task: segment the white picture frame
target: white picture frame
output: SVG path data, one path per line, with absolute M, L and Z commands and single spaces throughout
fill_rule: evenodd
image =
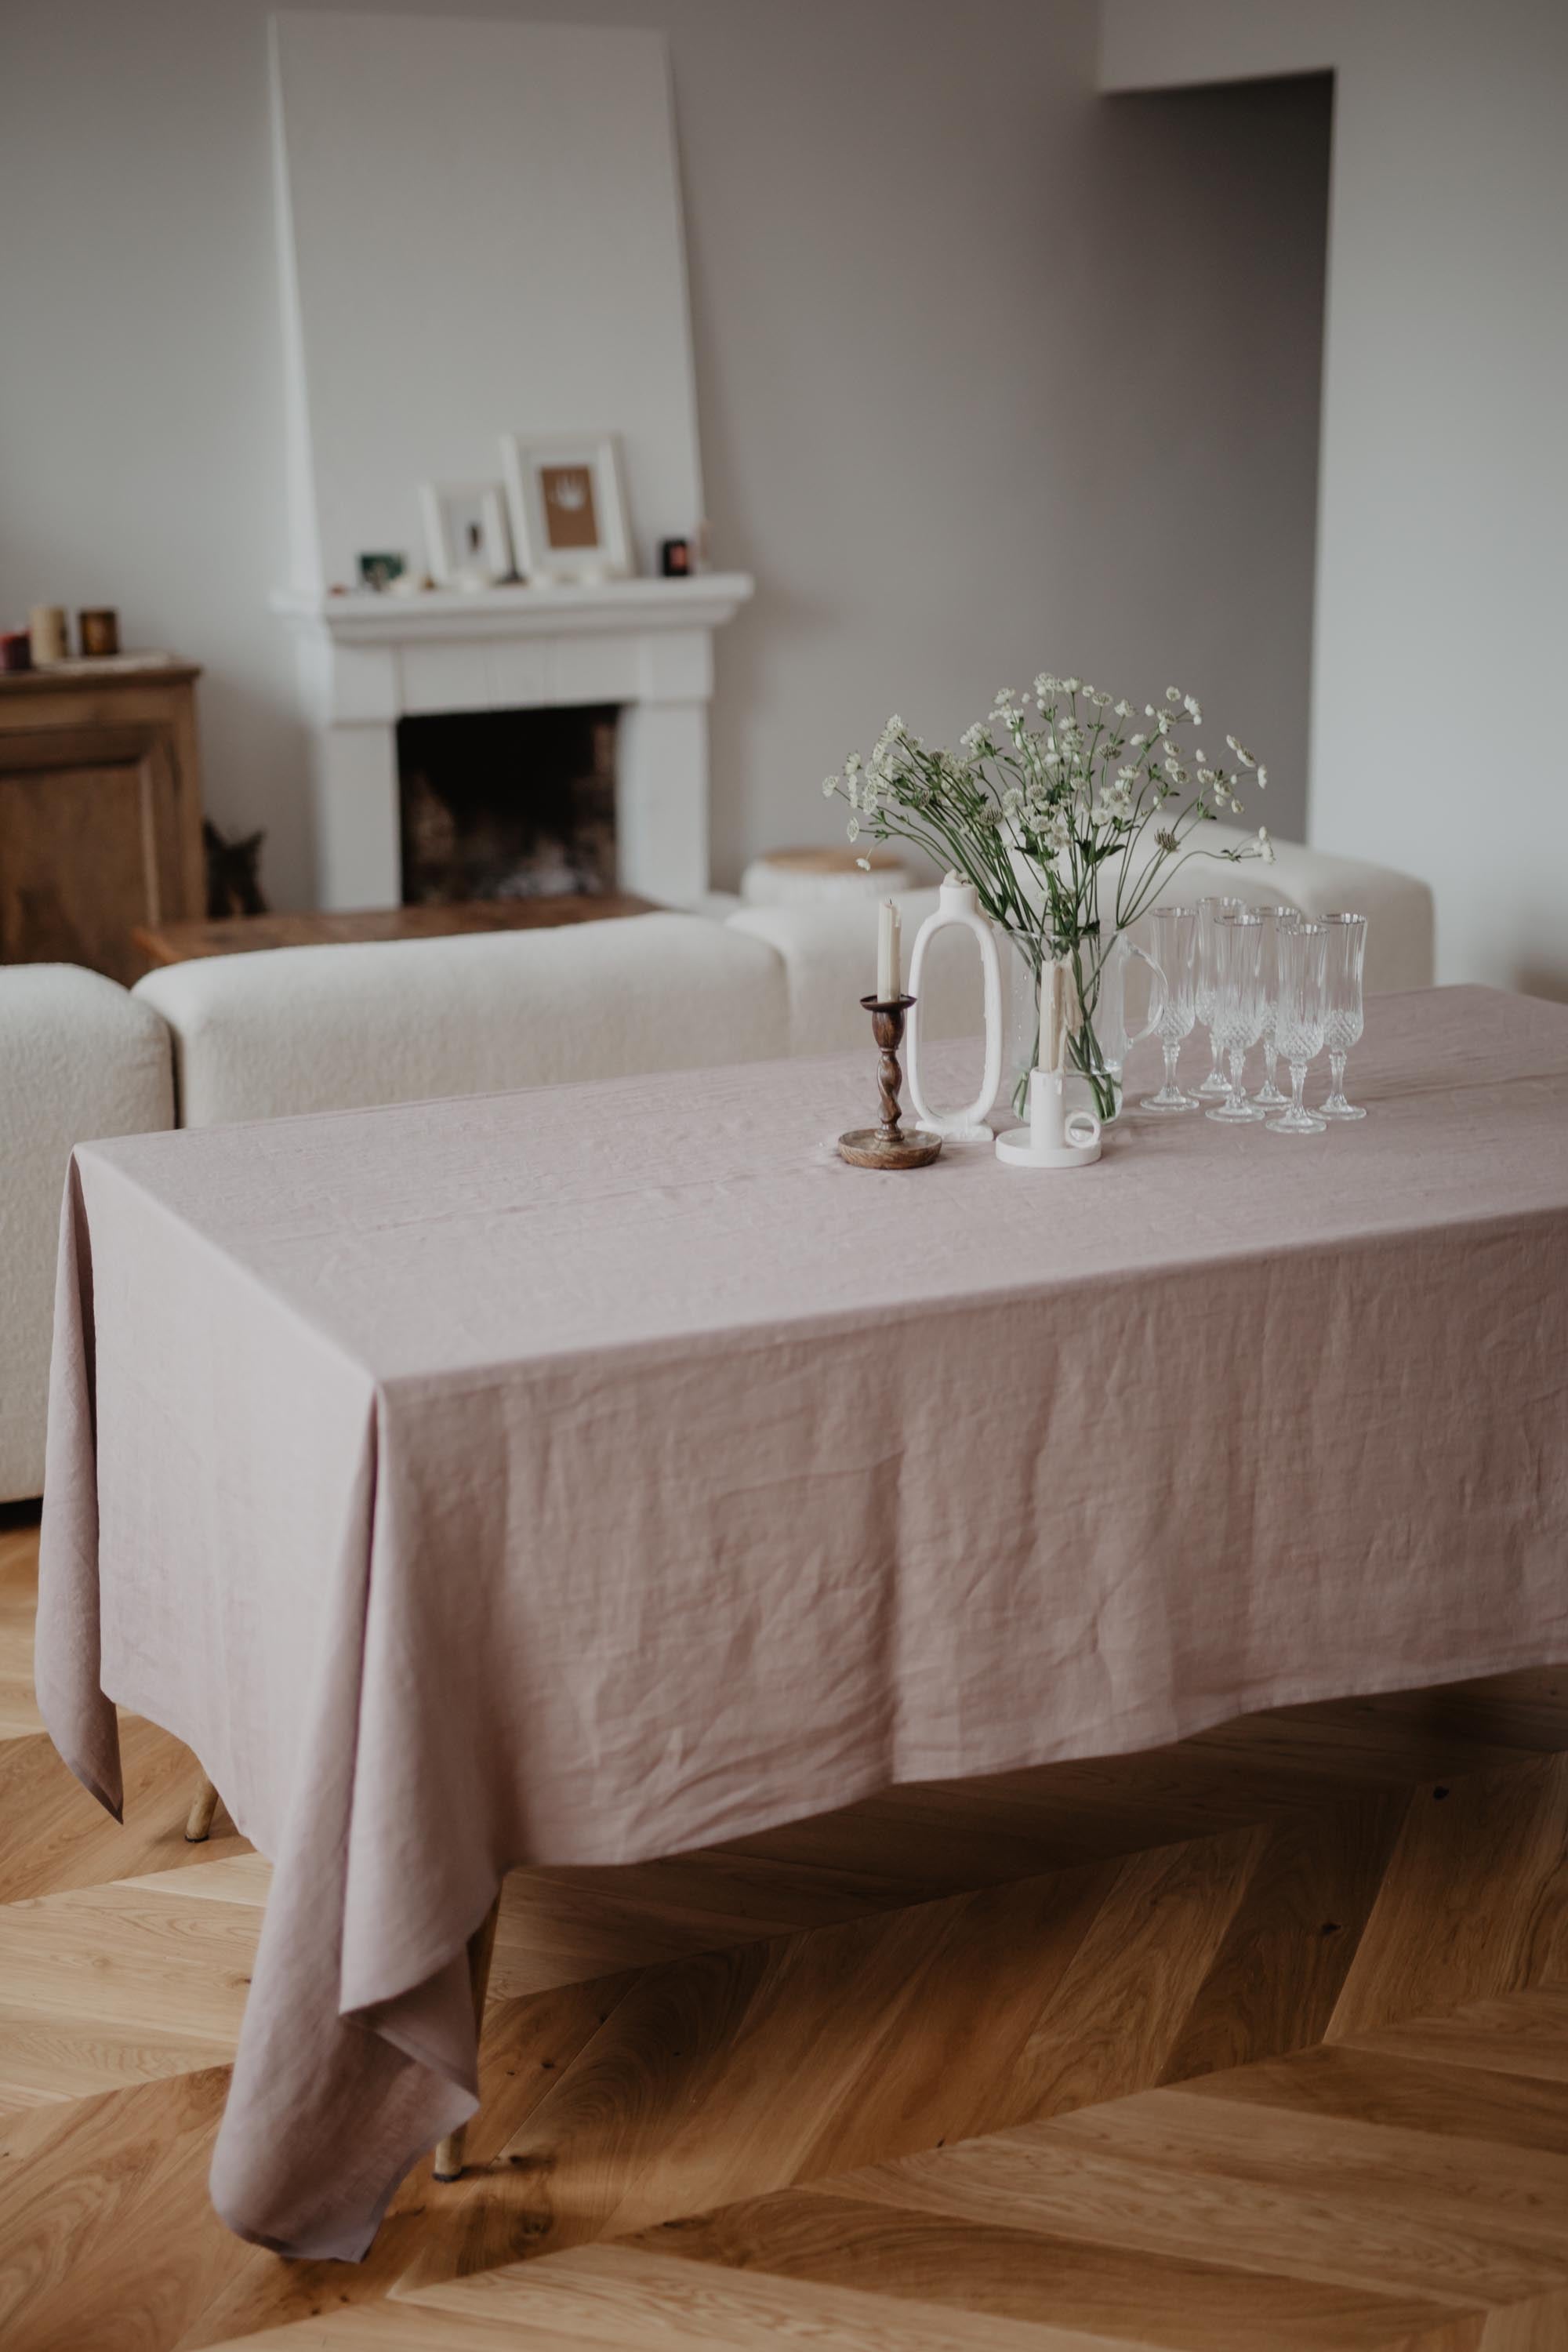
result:
M 427 482 L 420 487 L 429 572 L 439 587 L 480 587 L 506 581 L 515 574 L 505 492 L 500 482 L 446 484 Z
M 508 503 L 519 570 L 529 578 L 561 581 L 605 580 L 630 576 L 634 567 L 617 435 L 600 433 L 503 436 L 501 446 Z

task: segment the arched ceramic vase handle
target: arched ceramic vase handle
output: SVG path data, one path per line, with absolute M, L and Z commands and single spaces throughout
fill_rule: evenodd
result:
M 948 878 L 941 887 L 938 908 L 922 924 L 915 940 L 908 977 L 908 991 L 916 1000 L 908 1015 L 905 1045 L 905 1074 L 918 1127 L 953 1141 L 992 1141 L 991 1131 L 985 1121 L 1001 1090 L 1004 1045 L 1000 963 L 994 928 L 979 912 L 978 895 L 973 886 Z M 984 989 L 985 1057 L 981 1090 L 968 1106 L 954 1111 L 934 1111 L 925 1096 L 921 1075 L 921 979 L 929 942 L 941 929 L 954 926 L 973 931 L 980 949 Z

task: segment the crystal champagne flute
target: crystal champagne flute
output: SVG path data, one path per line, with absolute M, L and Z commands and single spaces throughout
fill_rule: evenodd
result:
M 1254 1103 L 1266 1109 L 1284 1108 L 1289 1098 L 1275 1082 L 1279 1053 L 1275 1038 L 1275 1019 L 1278 997 L 1277 935 L 1280 927 L 1289 928 L 1300 919 L 1298 909 L 1283 904 L 1260 908 L 1265 924 L 1263 953 L 1264 996 L 1264 1024 L 1261 1040 L 1264 1051 L 1265 1080 L 1252 1097 Z
M 1197 919 L 1194 908 L 1165 905 L 1154 908 L 1152 914 L 1154 959 L 1166 982 L 1166 1000 L 1157 1028 L 1164 1057 L 1164 1081 L 1158 1093 L 1142 1099 L 1142 1108 L 1163 1113 L 1195 1110 L 1200 1107 L 1195 1097 L 1182 1091 L 1176 1084 L 1176 1066 L 1181 1045 L 1195 1025 L 1194 968 Z
M 1228 1097 L 1230 1089 L 1222 1066 L 1223 1050 L 1214 1029 L 1214 929 L 1226 913 L 1239 910 L 1243 902 L 1237 898 L 1208 896 L 1199 899 L 1197 908 L 1198 920 L 1194 963 L 1194 1001 L 1196 1020 L 1209 1031 L 1212 1066 L 1195 1092 L 1203 1097 Z
M 1351 1103 L 1344 1095 L 1344 1073 L 1347 1053 L 1360 1042 L 1363 1030 L 1363 976 L 1367 919 L 1356 913 L 1341 911 L 1327 914 L 1321 919 L 1327 935 L 1325 955 L 1325 1040 L 1330 1056 L 1331 1092 L 1320 1108 L 1323 1117 L 1343 1121 L 1365 1117 L 1364 1108 Z
M 1228 1055 L 1230 1074 L 1226 1102 L 1207 1109 L 1208 1118 L 1226 1123 L 1249 1123 L 1263 1119 L 1264 1112 L 1247 1099 L 1244 1086 L 1245 1057 L 1262 1032 L 1264 1014 L 1263 979 L 1263 919 L 1255 908 L 1239 908 L 1222 916 L 1214 926 L 1214 961 L 1215 989 L 1213 1034 Z
M 1268 1131 L 1296 1135 L 1322 1132 L 1328 1122 L 1302 1105 L 1307 1067 L 1322 1049 L 1324 1039 L 1324 978 L 1328 928 L 1321 923 L 1303 920 L 1291 929 L 1279 932 L 1277 940 L 1279 986 L 1276 1033 L 1279 1052 L 1291 1066 L 1292 1101 L 1289 1109 L 1268 1122 Z

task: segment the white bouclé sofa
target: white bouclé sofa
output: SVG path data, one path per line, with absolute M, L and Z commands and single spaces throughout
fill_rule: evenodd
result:
M 823 905 L 743 908 L 724 919 L 666 912 L 577 927 L 395 943 L 290 949 L 192 961 L 153 971 L 132 991 L 67 965 L 0 967 L 0 1502 L 37 1494 L 42 1479 L 44 1413 L 59 1198 L 70 1148 L 80 1140 L 180 1124 L 197 1127 L 386 1103 L 841 1050 L 867 1043 L 859 1000 L 874 976 L 877 902 L 870 897 Z M 1276 866 L 1189 865 L 1174 888 L 1282 900 L 1310 913 L 1352 905 L 1369 915 L 1367 987 L 1383 992 L 1431 983 L 1432 898 L 1424 885 L 1400 874 L 1281 844 Z M 978 978 L 956 950 L 930 960 L 921 1014 L 929 1036 L 963 1035 L 979 1027 Z M 937 898 L 933 889 L 902 897 L 905 944 Z
M 174 1117 L 170 1033 L 153 1010 L 109 979 L 73 965 L 37 964 L 0 968 L 0 1502 L 35 1495 L 40 1490 L 56 1256 L 64 1174 L 71 1150 L 79 1141 L 166 1129 Z
M 165 1022 L 172 1043 L 181 1124 L 194 1127 L 380 1104 L 782 1056 L 791 1050 L 780 958 L 769 945 L 698 916 L 660 913 L 555 929 L 352 946 L 309 947 L 188 962 L 161 969 L 137 983 L 134 997 Z

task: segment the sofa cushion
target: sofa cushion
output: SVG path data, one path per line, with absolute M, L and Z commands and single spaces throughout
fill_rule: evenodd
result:
M 658 913 L 557 929 L 384 943 L 306 947 L 187 961 L 148 974 L 133 992 L 174 1031 L 181 1124 L 192 1127 L 779 1056 L 789 1049 L 784 968 L 767 946 L 696 916 Z
M 71 965 L 24 964 L 0 967 L 0 1502 L 32 1496 L 41 1492 L 56 1259 L 62 1193 L 70 1150 L 79 1142 L 169 1128 L 174 1118 L 170 1042 L 162 1022 L 115 982 Z
M 790 1051 L 798 1055 L 870 1048 L 869 1018 L 858 1001 L 875 984 L 879 900 L 845 896 L 828 901 L 745 908 L 727 919 L 725 929 L 763 942 L 779 956 L 787 977 Z M 932 1038 L 977 1034 L 982 1023 L 981 983 L 967 967 L 977 962 L 972 940 L 961 943 L 945 932 L 933 942 L 921 1008 L 922 1033 Z M 932 889 L 895 894 L 900 912 L 906 972 L 915 931 L 937 905 L 938 892 Z M 942 951 L 959 944 L 969 947 L 968 959 Z
M 1200 856 L 1168 877 L 1152 903 L 1185 901 L 1203 895 L 1233 895 L 1251 904 L 1285 903 L 1314 917 L 1336 910 L 1358 911 L 1368 917 L 1364 982 L 1368 993 L 1389 993 L 1434 983 L 1434 900 L 1430 887 L 1410 875 L 1361 859 L 1338 856 L 1294 843 L 1279 842 L 1273 865 L 1252 861 L 1237 866 Z M 1216 823 L 1199 828 L 1199 837 L 1215 849 L 1243 845 L 1256 835 Z

